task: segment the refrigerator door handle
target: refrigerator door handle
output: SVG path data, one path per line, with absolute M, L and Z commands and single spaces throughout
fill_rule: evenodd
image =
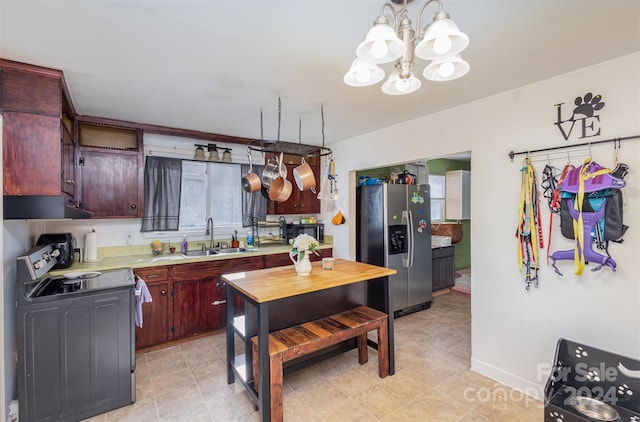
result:
M 412 229 L 413 227 L 413 221 L 412 214 L 411 210 L 407 210 L 408 218 L 407 233 L 409 241 L 408 242 L 409 257 L 408 260 L 408 267 L 413 267 L 414 247 L 414 237 L 413 239 L 414 234 Z
M 402 223 L 406 226 L 407 244 L 407 252 L 403 256 L 403 266 L 408 268 L 413 266 L 414 242 L 412 228 L 413 227 L 412 214 L 410 210 L 402 210 Z

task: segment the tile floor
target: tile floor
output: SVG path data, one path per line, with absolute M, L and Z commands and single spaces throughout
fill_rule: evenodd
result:
M 286 422 L 361 421 L 515 421 L 522 422 L 543 420 L 543 411 L 541 403 L 469 370 L 470 350 L 470 298 L 465 295 L 449 293 L 434 298 L 432 308 L 397 319 L 395 323 L 396 375 L 380 379 L 377 374 L 377 359 L 375 350 L 370 349 L 369 363 L 359 366 L 355 350 L 285 376 L 284 401 L 284 418 Z M 91 422 L 122 421 L 259 421 L 259 416 L 240 384 L 227 385 L 225 365 L 225 335 L 220 333 L 160 350 L 137 355 L 137 403 L 90 419 Z

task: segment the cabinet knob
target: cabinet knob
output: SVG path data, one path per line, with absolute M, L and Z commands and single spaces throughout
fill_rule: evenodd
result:
M 213 306 L 217 306 L 223 304 L 227 303 L 226 302 L 226 300 L 217 300 L 213 302 L 212 303 Z
M 161 292 L 161 296 L 165 296 L 167 295 L 167 291 L 166 290 L 162 290 Z
M 297 204 L 293 204 L 293 207 L 294 209 L 297 208 Z
M 226 286 L 226 282 L 222 281 L 224 282 L 218 282 L 216 283 L 216 287 L 222 287 Z
M 137 205 L 135 204 L 131 204 L 131 209 L 136 209 L 137 207 Z
M 64 182 L 69 185 L 75 185 L 75 180 L 71 179 L 65 179 Z

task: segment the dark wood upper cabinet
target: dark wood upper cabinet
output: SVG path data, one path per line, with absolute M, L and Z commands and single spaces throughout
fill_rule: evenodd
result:
M 76 147 L 73 117 L 74 113 L 70 102 L 66 97 L 63 76 L 61 71 L 0 59 L 0 110 L 3 116 L 3 149 L 4 159 L 3 172 L 4 178 L 3 195 L 7 197 L 20 198 L 60 198 L 59 205 L 76 206 Z M 33 218 L 28 209 L 22 213 L 17 205 L 11 205 L 10 218 Z M 45 201 L 46 205 L 55 203 Z
M 36 66 L 24 65 L 8 61 L 0 61 L 1 83 L 0 107 L 5 111 L 9 111 L 43 115 L 61 118 L 62 81 L 62 72 L 50 69 L 41 68 Z
M 61 168 L 60 119 L 55 117 L 15 112 L 3 112 L 3 159 L 4 165 L 3 194 L 16 196 L 33 195 L 61 195 L 61 184 L 60 180 Z
M 291 195 L 286 201 L 282 202 L 268 201 L 268 214 L 315 214 L 320 212 L 320 200 L 317 199 L 317 193 L 320 188 L 320 157 L 310 157 L 305 159 L 313 170 L 316 182 L 316 193 L 310 190 L 304 191 L 300 191 L 297 186 L 295 180 L 293 170 L 301 164 L 301 157 L 285 155 L 282 161 L 286 164 L 287 170 L 287 178 L 292 184 L 292 191 Z
M 98 125 L 79 121 L 79 135 L 81 179 L 81 194 L 83 207 L 93 213 L 94 218 L 142 217 L 143 213 L 143 159 L 142 132 L 139 130 L 108 125 Z

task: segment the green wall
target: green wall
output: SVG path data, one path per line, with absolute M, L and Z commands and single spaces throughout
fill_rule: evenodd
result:
M 470 234 L 471 224 L 470 220 L 463 220 L 463 237 L 462 241 L 455 245 L 454 249 L 455 253 L 455 270 L 470 268 L 471 264 L 470 253 Z M 447 171 L 456 170 L 470 170 L 470 162 L 446 159 L 434 159 L 428 161 L 429 174 L 438 175 L 445 175 Z M 356 172 L 356 183 L 361 175 L 365 175 L 369 177 L 383 177 L 388 180 L 390 174 L 396 167 L 404 171 L 404 166 L 387 167 L 378 168 L 361 171 Z
M 470 248 L 470 240 L 471 220 L 462 220 L 463 226 L 463 240 L 454 246 L 455 256 L 455 269 L 465 269 L 471 267 Z M 456 170 L 470 170 L 470 162 L 445 159 L 435 159 L 433 160 L 429 160 L 429 174 L 436 175 L 445 175 L 447 171 Z

